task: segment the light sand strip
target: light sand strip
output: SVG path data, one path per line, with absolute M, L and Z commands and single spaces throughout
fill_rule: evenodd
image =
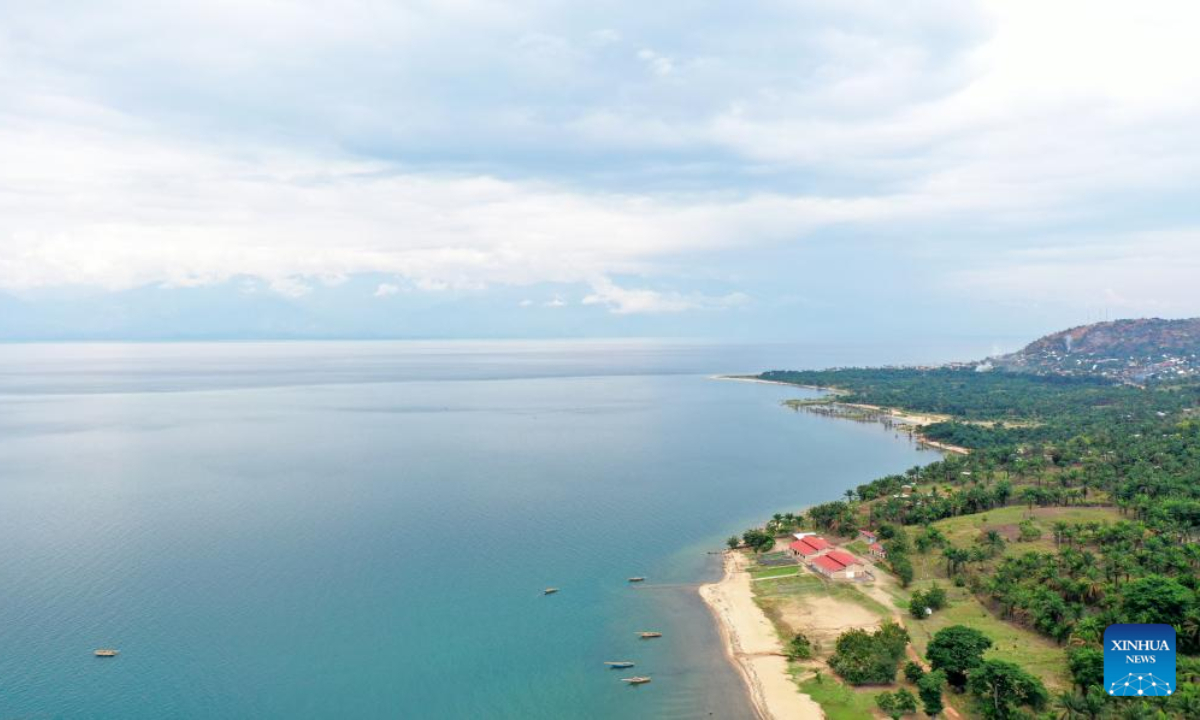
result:
M 752 702 L 759 717 L 765 720 L 821 720 L 824 715 L 819 705 L 808 696 L 801 693 L 789 675 L 782 645 L 768 618 L 754 602 L 750 577 L 746 569 L 746 558 L 739 552 L 727 552 L 725 556 L 725 574 L 721 581 L 700 587 L 700 593 L 717 620 L 726 651 L 747 685 Z

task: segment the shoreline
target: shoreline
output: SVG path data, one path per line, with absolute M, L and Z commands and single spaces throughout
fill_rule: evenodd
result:
M 916 429 L 924 426 L 945 420 L 948 416 L 910 412 L 899 409 L 860 403 L 850 403 L 831 399 L 825 404 L 861 409 L 887 416 L 903 424 L 911 427 L 910 434 L 919 444 L 933 449 L 960 455 L 970 455 L 970 449 L 929 439 Z M 845 392 L 836 388 L 800 384 L 774 380 L 767 380 L 750 376 L 712 375 L 710 379 L 786 386 L 827 393 L 832 399 Z
M 826 716 L 821 706 L 807 694 L 802 693 L 790 674 L 782 642 L 772 622 L 754 601 L 754 594 L 747 567 L 748 559 L 740 551 L 726 551 L 723 555 L 723 576 L 719 581 L 702 585 L 698 591 L 715 621 L 728 659 L 741 676 L 758 720 L 823 720 Z M 909 428 L 908 432 L 919 444 L 943 452 L 968 455 L 968 449 L 928 439 L 919 432 L 919 428 L 942 419 L 929 414 L 912 413 L 873 405 L 839 402 L 835 398 L 844 392 L 834 388 L 805 385 L 748 376 L 713 375 L 710 379 L 786 386 L 826 393 L 830 397 L 828 404 L 869 411 L 895 420 Z
M 755 602 L 744 555 L 736 551 L 725 551 L 723 559 L 724 574 L 720 581 L 700 586 L 699 593 L 716 621 L 727 657 L 742 677 L 757 717 L 761 720 L 821 720 L 825 717 L 820 706 L 810 697 L 800 692 L 788 671 L 788 662 L 783 653 L 783 646 L 771 622 Z
M 752 383 L 777 385 L 810 390 L 826 393 L 835 396 L 844 392 L 835 388 L 800 384 L 774 380 L 767 380 L 751 376 L 721 375 L 711 375 L 708 379 Z

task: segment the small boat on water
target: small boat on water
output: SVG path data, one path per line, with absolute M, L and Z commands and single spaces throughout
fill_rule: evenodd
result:
M 94 655 L 97 657 L 114 657 L 118 655 L 118 651 L 116 649 L 112 649 L 102 648 L 94 651 Z
M 631 583 L 637 583 L 645 581 L 646 578 L 638 576 L 639 577 L 631 577 L 627 580 Z
M 651 682 L 651 678 L 642 676 L 637 676 L 629 678 L 623 678 L 622 681 L 628 683 L 632 685 L 638 685 L 647 683 Z
M 654 631 L 644 631 L 638 633 L 642 639 L 646 639 L 657 638 L 662 637 L 662 633 Z
M 544 590 L 544 595 L 549 595 L 557 593 L 560 590 L 557 588 L 549 587 Z
M 616 669 L 624 669 L 632 667 L 636 664 L 631 661 L 608 661 L 604 663 L 611 668 Z

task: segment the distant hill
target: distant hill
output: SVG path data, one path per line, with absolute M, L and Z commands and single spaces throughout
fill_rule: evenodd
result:
M 1048 335 L 1031 343 L 1018 352 L 991 359 L 991 364 L 1002 369 L 1043 374 L 1082 375 L 1109 377 L 1115 380 L 1138 382 L 1200 376 L 1200 318 L 1169 320 L 1153 318 L 1119 320 L 1082 326 Z

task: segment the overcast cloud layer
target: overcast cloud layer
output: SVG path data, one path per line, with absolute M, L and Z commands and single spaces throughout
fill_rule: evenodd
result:
M 606 332 L 778 336 L 871 332 L 940 318 L 953 329 L 1019 335 L 1111 315 L 1200 315 L 1200 43 L 1200 5 L 1185 1 L 909 2 L 595 3 L 484 1 L 295 3 L 241 0 L 203 3 L 4 3 L 0 37 L 0 295 L 0 336 L 175 336 L 183 316 L 212 335 L 254 333 L 255 324 L 221 324 L 229 307 L 284 323 L 282 334 L 447 335 L 580 333 L 581 324 Z M 121 323 L 96 314 L 123 307 Z M 147 315 L 144 304 L 176 308 Z

